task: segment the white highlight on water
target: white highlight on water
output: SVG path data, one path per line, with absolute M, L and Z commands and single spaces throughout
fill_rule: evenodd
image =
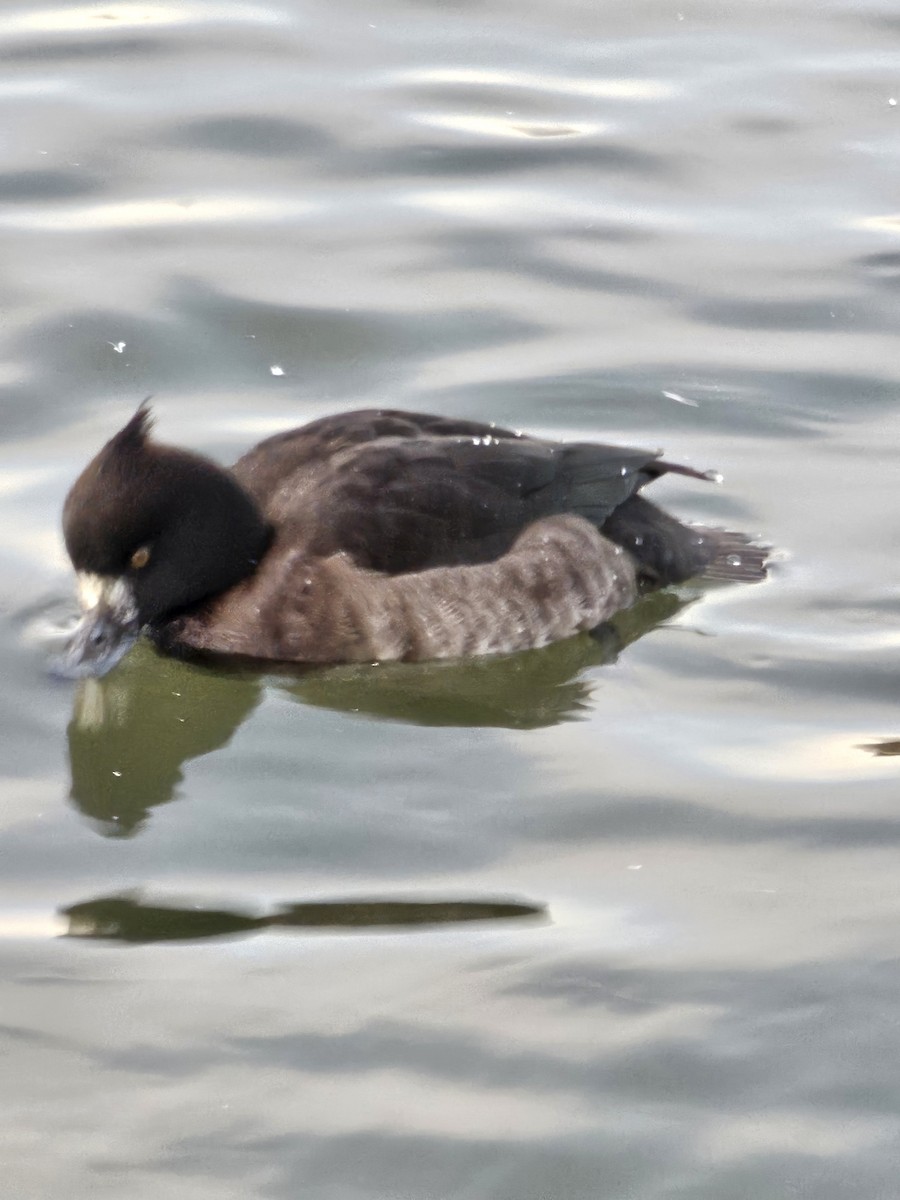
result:
M 699 402 L 672 391 L 663 390 L 662 394 L 663 396 L 676 402 L 691 407 L 699 407 Z

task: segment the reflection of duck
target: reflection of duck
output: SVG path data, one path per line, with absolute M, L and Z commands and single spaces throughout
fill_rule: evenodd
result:
M 140 828 L 151 808 L 172 800 L 185 762 L 225 745 L 259 700 L 260 688 L 256 681 L 231 679 L 224 675 L 149 655 L 142 655 L 108 680 L 85 679 L 79 686 L 68 731 L 72 799 L 82 813 L 96 823 L 102 832 L 114 836 L 129 836 Z
M 263 692 L 263 677 L 247 668 L 213 671 L 140 651 L 108 679 L 86 679 L 79 684 L 68 732 L 72 801 L 105 835 L 128 836 L 139 831 L 150 809 L 173 800 L 186 762 L 224 746 L 256 706 Z M 265 675 L 267 682 L 303 704 L 423 725 L 531 728 L 550 726 L 576 717 L 587 705 L 591 688 L 587 669 L 612 661 L 622 647 L 658 625 L 681 607 L 685 600 L 667 591 L 649 596 L 593 633 L 540 650 L 490 659 L 412 664 L 360 664 Z
M 878 757 L 883 757 L 900 755 L 900 740 L 896 739 L 887 739 L 880 741 L 871 743 L 861 744 L 858 748 L 865 750 Z
M 149 411 L 143 406 L 86 468 L 67 497 L 64 515 L 66 544 L 76 569 L 86 613 L 62 667 L 71 674 L 102 674 L 119 660 L 145 626 L 160 647 L 174 653 L 212 653 L 291 662 L 420 661 L 510 652 L 539 647 L 592 628 L 635 601 L 642 592 L 699 575 L 759 579 L 765 555 L 738 534 L 687 528 L 637 495 L 644 485 L 669 472 L 705 479 L 708 475 L 661 460 L 657 453 L 590 443 L 559 444 L 474 422 L 388 411 L 357 412 L 324 419 L 261 442 L 228 471 L 199 456 L 151 442 Z
M 410 664 L 346 665 L 323 670 L 312 670 L 286 681 L 287 690 L 302 702 L 320 707 L 339 708 L 422 725 L 494 727 L 520 729 L 548 727 L 576 718 L 588 708 L 591 686 L 588 669 L 613 662 L 624 647 L 682 609 L 688 598 L 661 591 L 645 598 L 626 613 L 621 613 L 587 635 L 569 639 L 544 649 L 491 658 Z
M 424 926 L 503 920 L 539 919 L 547 916 L 544 905 L 512 900 L 429 900 L 363 899 L 304 902 L 282 905 L 269 915 L 255 916 L 231 910 L 213 909 L 195 903 L 187 907 L 146 903 L 138 896 L 126 894 L 101 897 L 70 906 L 60 911 L 68 920 L 67 936 L 145 943 L 244 935 L 267 928 L 358 930 L 367 929 L 413 929 Z

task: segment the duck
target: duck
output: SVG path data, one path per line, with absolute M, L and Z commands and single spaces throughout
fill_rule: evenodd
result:
M 533 649 L 595 629 L 647 592 L 699 577 L 751 581 L 765 577 L 767 551 L 742 533 L 683 523 L 640 495 L 642 488 L 669 474 L 710 482 L 720 475 L 665 460 L 661 452 L 588 441 L 559 442 L 474 420 L 385 409 L 360 410 L 326 417 L 262 440 L 228 469 L 196 453 L 155 441 L 151 409 L 146 401 L 79 474 L 64 502 L 62 525 L 82 612 L 58 666 L 69 677 L 104 675 L 118 663 L 144 632 L 163 654 L 301 664 L 431 660 L 504 654 Z

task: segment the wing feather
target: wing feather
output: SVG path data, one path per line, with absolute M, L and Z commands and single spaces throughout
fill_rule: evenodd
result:
M 441 566 L 488 561 L 506 552 L 525 527 L 541 518 L 570 512 L 584 517 L 599 527 L 648 481 L 677 466 L 659 461 L 659 452 L 596 443 L 553 443 L 482 423 L 387 410 L 370 410 L 330 417 L 264 441 L 235 465 L 235 473 L 279 526 L 301 527 L 311 555 L 349 554 L 360 566 L 395 574 Z

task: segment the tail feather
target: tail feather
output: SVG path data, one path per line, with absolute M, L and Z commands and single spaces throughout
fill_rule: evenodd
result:
M 756 582 L 766 578 L 768 561 L 771 547 L 756 543 L 747 535 L 734 531 L 698 526 L 691 529 L 692 534 L 704 537 L 711 549 L 712 556 L 701 572 L 702 578 L 735 581 Z
M 658 478 L 664 474 L 676 474 L 708 482 L 721 483 L 723 477 L 720 471 L 712 469 L 704 470 L 681 464 L 673 463 L 661 458 L 645 467 L 646 472 L 653 478 Z
M 636 495 L 619 507 L 602 526 L 602 532 L 628 552 L 637 562 L 642 579 L 647 586 L 662 587 L 697 577 L 750 582 L 765 578 L 769 547 L 756 545 L 743 533 L 700 526 L 687 526 L 643 498 Z

